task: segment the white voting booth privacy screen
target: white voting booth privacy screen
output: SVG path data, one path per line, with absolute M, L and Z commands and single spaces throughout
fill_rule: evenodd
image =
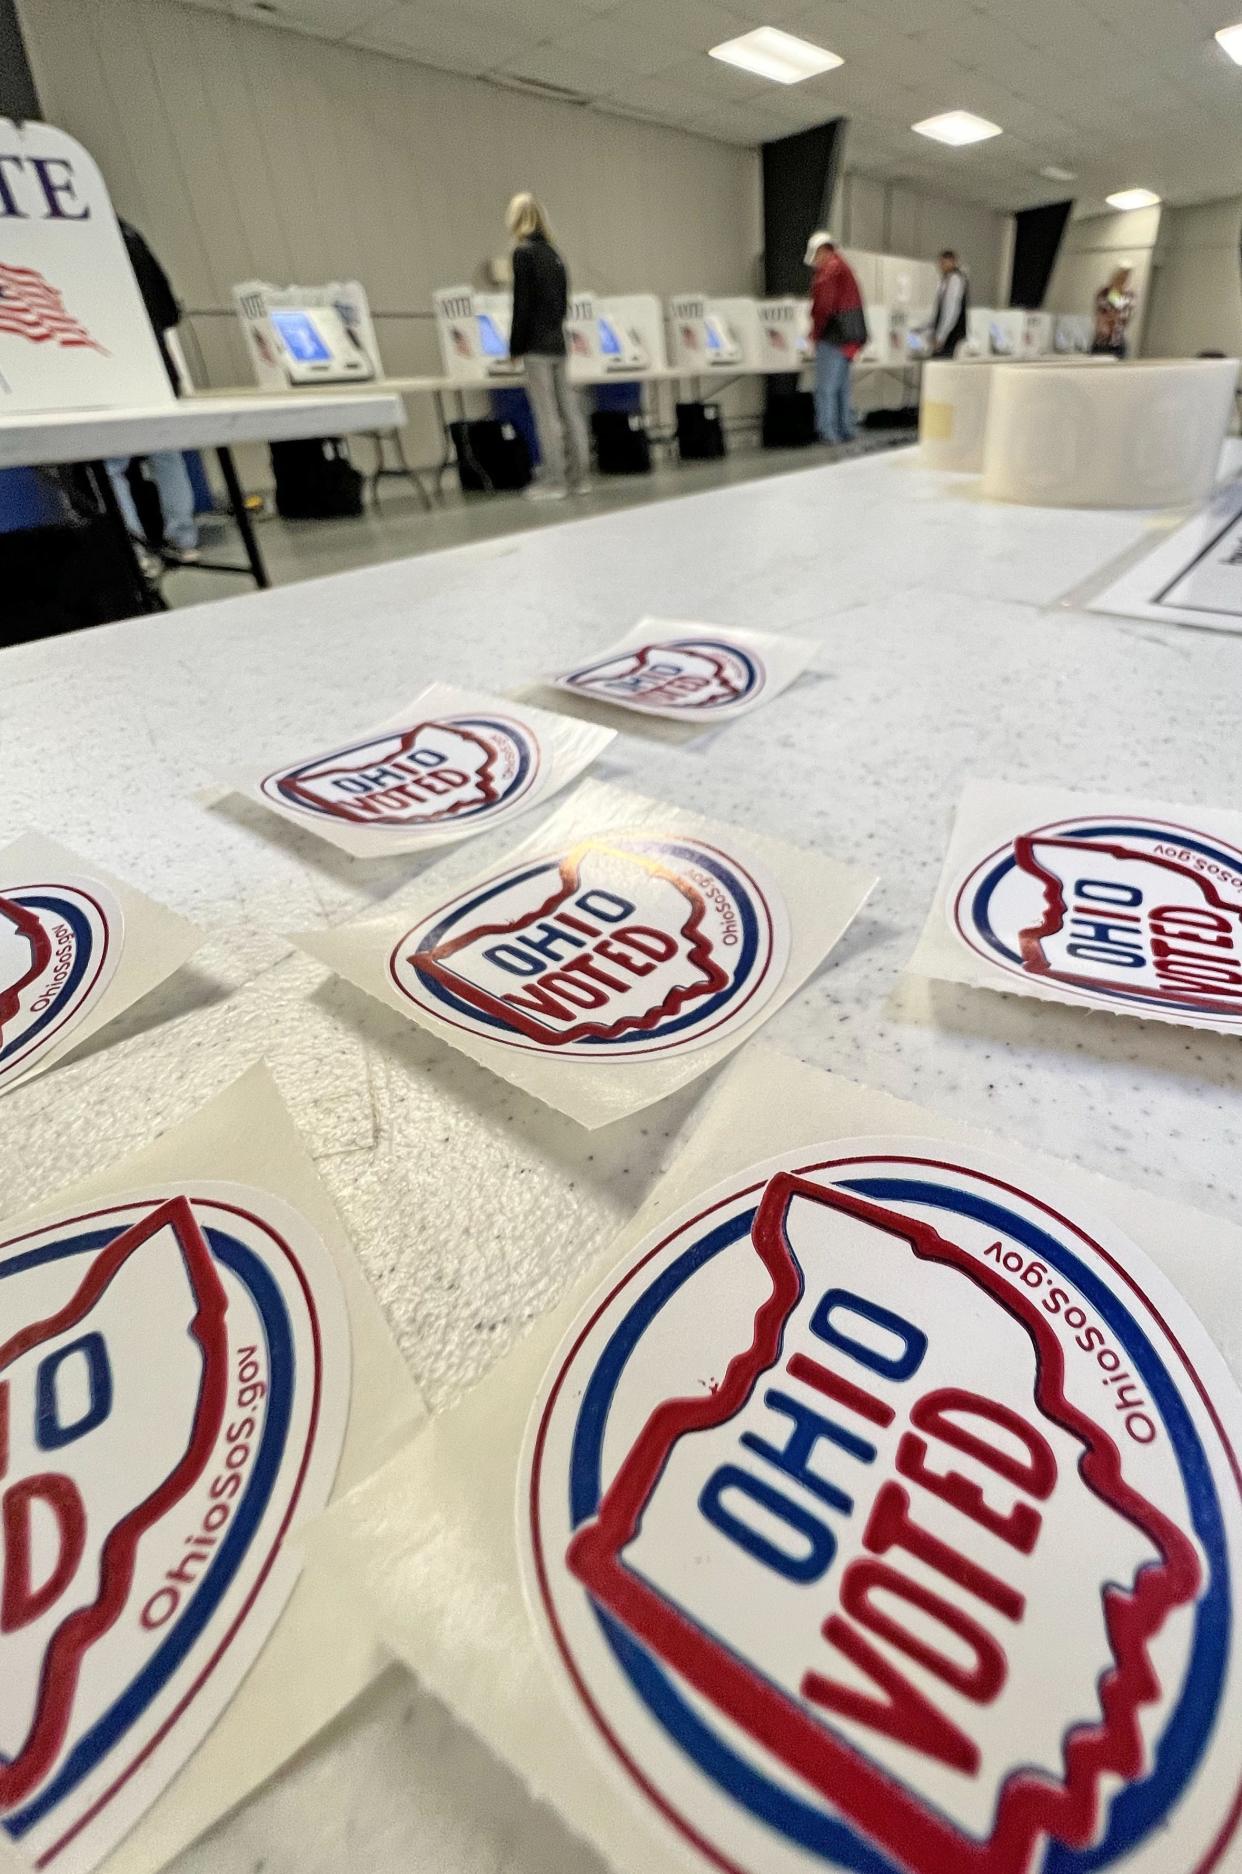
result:
M 173 394 L 102 176 L 94 160 L 74 139 L 53 126 L 31 122 L 20 125 L 0 117 L 0 414 L 49 410 L 156 406 L 171 403 Z
M 317 382 L 368 381 L 384 375 L 366 291 L 359 281 L 333 281 L 314 286 L 291 285 L 280 287 L 255 279 L 233 286 L 233 297 L 257 384 L 264 389 L 278 389 Z

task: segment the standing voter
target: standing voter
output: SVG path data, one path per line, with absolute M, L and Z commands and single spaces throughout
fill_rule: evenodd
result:
M 855 274 L 839 251 L 831 233 L 821 229 L 810 236 L 803 263 L 814 269 L 811 300 L 811 331 L 815 346 L 815 400 L 817 433 L 822 441 L 833 446 L 850 442 L 857 435 L 852 404 L 851 365 L 869 336 L 861 291 Z
M 507 227 L 515 242 L 513 254 L 513 304 L 509 349 L 511 358 L 525 360 L 527 390 L 534 416 L 543 466 L 542 479 L 529 490 L 529 499 L 561 499 L 571 490 L 576 494 L 588 493 L 589 445 L 577 394 L 569 383 L 564 325 L 568 307 L 569 286 L 566 266 L 552 243 L 545 213 L 534 196 L 525 192 L 514 195 L 507 212 Z
M 929 331 L 930 349 L 935 358 L 954 358 L 967 333 L 970 306 L 969 281 L 955 251 L 946 249 L 938 257 L 940 278 Z
M 1132 289 L 1132 268 L 1128 262 L 1121 261 L 1105 286 L 1096 294 L 1093 353 L 1110 355 L 1122 360 L 1127 356 L 1129 326 L 1135 309 L 1136 297 Z

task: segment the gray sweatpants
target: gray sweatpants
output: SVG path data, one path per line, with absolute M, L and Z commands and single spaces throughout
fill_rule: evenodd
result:
M 534 416 L 542 459 L 544 484 L 555 486 L 579 486 L 587 480 L 589 469 L 589 443 L 577 391 L 569 383 L 566 358 L 560 356 L 529 354 L 525 357 L 526 385 Z

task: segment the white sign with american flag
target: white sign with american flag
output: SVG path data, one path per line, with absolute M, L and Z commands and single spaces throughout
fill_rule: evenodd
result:
M 41 123 L 16 124 L 0 117 L 0 414 L 46 410 L 159 406 L 172 401 L 172 391 L 100 170 L 85 149 L 62 130 Z

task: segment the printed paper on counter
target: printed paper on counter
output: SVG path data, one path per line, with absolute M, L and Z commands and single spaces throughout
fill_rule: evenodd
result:
M 167 978 L 199 948 L 204 936 L 192 925 L 77 855 L 39 836 L 26 835 L 0 850 L 0 1094 L 41 1071 Z
M 1242 484 L 1235 481 L 1222 488 L 1207 506 L 1084 604 L 1087 610 L 1162 623 L 1236 632 L 1242 631 Z
M 302 1579 L 301 1529 L 335 1494 L 364 1479 L 408 1437 L 422 1410 L 403 1363 L 267 1072 L 257 1068 L 191 1120 L 136 1157 L 0 1227 L 6 1315 L 0 1351 L 4 1568 L 0 1650 L 4 1655 L 0 1826 L 10 1851 L 31 1867 L 81 1874 L 105 1862 L 111 1874 L 150 1874 L 253 1788 L 370 1682 L 383 1663 L 372 1638 L 312 1567 Z
M 665 1097 L 718 1062 L 774 1012 L 817 966 L 860 908 L 875 881 L 833 860 L 599 783 L 587 782 L 495 873 L 446 895 L 433 873 L 420 886 L 412 914 L 294 936 L 293 941 L 353 983 L 457 1047 L 504 1078 L 591 1128 Z
M 648 616 L 595 659 L 548 679 L 554 688 L 603 703 L 680 721 L 721 722 L 744 715 L 789 687 L 814 659 L 820 647 L 812 640 Z
M 1102 792 L 1089 794 L 991 783 L 971 783 L 959 807 L 936 900 L 909 968 L 926 976 L 1228 1033 L 1242 1028 L 1242 813 L 1136 801 Z
M 1242 1432 L 1242 1230 L 986 1138 L 757 1047 L 731 1072 L 686 1153 L 615 1248 L 458 1407 L 325 1519 L 312 1540 L 360 1587 L 381 1635 L 611 1866 L 654 1874 L 727 1865 L 743 1874 L 805 1874 L 805 1869 L 1026 1874 L 1050 1865 L 1175 1874 L 1228 1865 L 1242 1775 L 1242 1652 L 1236 1643 L 1242 1515 L 1236 1452 Z
M 522 703 L 435 683 L 424 689 L 400 714 L 334 748 L 287 763 L 260 776 L 233 777 L 239 791 L 357 857 L 427 851 L 482 833 L 543 803 L 586 769 L 616 736 L 614 731 Z

